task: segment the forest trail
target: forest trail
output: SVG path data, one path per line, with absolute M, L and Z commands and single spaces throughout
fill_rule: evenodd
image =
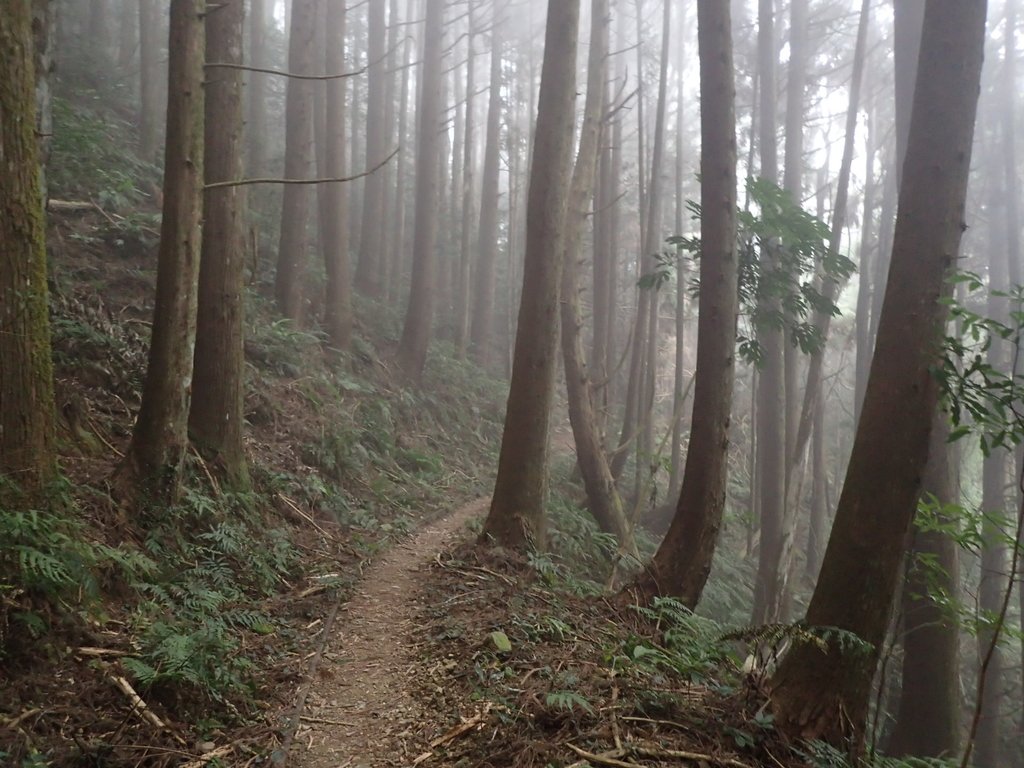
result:
M 395 545 L 368 568 L 349 601 L 341 606 L 310 689 L 288 757 L 288 768 L 370 768 L 411 764 L 435 734 L 422 732 L 436 719 L 423 712 L 410 689 L 417 679 L 417 627 L 413 624 L 422 600 L 420 570 L 441 552 L 457 543 L 468 521 L 485 512 L 490 499 L 482 497 L 416 533 L 413 538 Z

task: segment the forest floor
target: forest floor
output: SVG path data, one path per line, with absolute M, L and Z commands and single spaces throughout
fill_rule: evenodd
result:
M 395 545 L 363 572 L 363 577 L 337 615 L 310 681 L 309 695 L 300 694 L 292 724 L 294 742 L 289 752 L 289 763 L 299 768 L 332 768 L 415 765 L 419 756 L 429 754 L 426 745 L 435 737 L 436 713 L 425 711 L 410 689 L 410 682 L 423 678 L 422 659 L 416 651 L 423 644 L 422 629 L 416 622 L 421 611 L 435 596 L 422 591 L 423 572 L 427 565 L 451 547 L 465 531 L 466 522 L 486 512 L 487 498 L 465 505 L 446 518 L 426 526 L 407 541 Z

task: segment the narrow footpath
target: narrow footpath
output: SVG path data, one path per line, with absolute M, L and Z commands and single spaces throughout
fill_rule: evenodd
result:
M 395 545 L 369 567 L 349 601 L 340 608 L 306 700 L 287 759 L 287 768 L 370 768 L 412 765 L 433 737 L 436 717 L 422 711 L 411 692 L 421 665 L 416 649 L 418 638 L 414 619 L 425 596 L 420 592 L 421 570 L 440 553 L 452 547 L 465 533 L 466 523 L 487 511 L 488 499 L 478 499 L 416 533 L 410 540 Z

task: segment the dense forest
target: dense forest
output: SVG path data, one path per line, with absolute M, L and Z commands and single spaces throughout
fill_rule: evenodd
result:
M 0 7 L 0 763 L 13 766 L 596 767 L 1024 767 L 1024 281 L 1019 0 L 1 0 Z

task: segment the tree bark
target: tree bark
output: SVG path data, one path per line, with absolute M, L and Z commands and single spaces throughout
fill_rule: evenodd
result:
M 697 0 L 700 66 L 702 157 L 701 195 L 703 214 L 701 225 L 702 245 L 697 352 L 692 429 L 679 500 L 673 522 L 653 560 L 636 585 L 643 595 L 673 595 L 690 607 L 697 605 L 707 579 L 723 515 L 726 491 L 728 434 L 734 375 L 734 355 L 737 308 L 735 87 L 729 5 L 715 0 Z
M 475 285 L 473 296 L 470 349 L 472 359 L 479 365 L 486 367 L 492 363 L 493 329 L 495 293 L 495 269 L 497 256 L 500 153 L 502 108 L 501 89 L 503 79 L 501 67 L 503 43 L 500 24 L 494 24 L 491 33 L 491 50 L 490 87 L 482 184 Z
M 254 177 L 264 176 L 266 170 L 267 152 L 266 140 L 267 128 L 267 113 L 266 101 L 267 97 L 268 75 L 260 72 L 249 72 L 247 83 L 246 135 L 248 146 L 248 172 Z M 249 33 L 249 56 L 252 67 L 269 68 L 270 64 L 267 55 L 267 0 L 250 0 Z
M 275 292 L 279 312 L 286 318 L 298 324 L 303 322 L 306 308 L 304 290 L 309 242 L 307 230 L 313 191 L 308 185 L 286 185 L 283 194 Z M 313 110 L 314 82 L 289 77 L 286 87 L 285 121 L 285 179 L 309 179 L 314 160 L 313 141 Z M 289 40 L 288 70 L 297 74 L 315 74 L 314 65 L 316 26 L 316 0 L 294 0 Z
M 368 0 L 368 42 L 366 119 L 365 128 L 366 168 L 373 168 L 384 159 L 386 150 L 384 144 L 384 116 L 387 73 L 386 48 L 386 18 L 387 0 Z M 381 217 L 384 200 L 384 174 L 380 169 L 364 179 L 360 248 L 355 277 L 355 289 L 368 296 L 379 297 L 381 290 L 379 279 L 379 261 L 381 257 Z
M 788 522 L 786 511 L 786 441 L 785 334 L 781 323 L 782 303 L 776 288 L 762 288 L 758 301 L 762 319 L 756 330 L 763 356 L 758 373 L 757 442 L 757 472 L 760 500 L 761 532 L 757 574 L 754 591 L 753 624 L 762 624 L 777 621 L 782 614 L 785 583 L 783 556 L 785 529 Z M 760 81 L 760 111 L 758 117 L 761 178 L 777 184 L 778 180 L 775 71 L 776 67 L 776 48 L 774 30 L 774 0 L 758 0 L 758 70 Z M 767 247 L 762 250 L 763 267 L 762 280 L 778 281 L 780 268 L 780 255 L 775 248 Z
M 31 0 L 13 0 L 0 12 L 0 116 L 0 156 L 5 170 L 0 175 L 0 505 L 12 508 L 34 501 L 56 472 L 53 387 L 48 306 L 45 218 L 40 175 L 40 148 L 36 133 L 36 99 L 35 48 L 32 29 L 33 11 Z
M 813 644 L 799 644 L 788 653 L 771 681 L 776 726 L 786 734 L 842 744 L 851 738 L 858 745 L 863 735 L 871 683 L 889 621 L 905 545 L 905 537 L 915 510 L 939 393 L 931 372 L 946 316 L 947 277 L 959 247 L 984 45 L 986 2 L 928 4 L 925 17 L 920 70 L 927 75 L 918 78 L 890 274 L 865 401 L 830 541 L 805 621 L 812 627 L 835 627 L 855 634 L 870 645 L 870 651 L 844 651 L 833 639 L 826 653 Z
M 192 397 L 189 415 L 189 432 L 192 440 L 233 490 L 246 492 L 250 485 L 243 444 L 245 359 L 243 350 L 245 242 L 245 195 L 242 186 L 207 190 L 204 202 Z M 205 179 L 208 184 L 242 177 L 243 151 L 242 70 L 220 69 L 208 73 L 205 88 Z M 206 60 L 242 65 L 243 61 L 244 0 L 228 0 L 206 16 Z
M 615 534 L 622 551 L 635 556 L 637 551 L 631 526 L 626 516 L 608 464 L 594 410 L 593 390 L 587 370 L 581 334 L 583 320 L 579 294 L 581 289 L 578 266 L 581 236 L 594 190 L 601 116 L 604 104 L 604 61 L 608 50 L 607 31 L 609 11 L 608 0 L 592 0 L 587 92 L 582 133 L 569 194 L 563 262 L 561 313 L 561 340 L 567 390 L 569 415 L 574 437 L 578 465 L 587 496 L 588 508 L 601 530 Z
M 121 472 L 129 485 L 123 490 L 140 502 L 150 501 L 162 506 L 173 504 L 179 496 L 184 457 L 188 444 L 187 428 L 193 371 L 193 356 L 196 328 L 197 285 L 200 265 L 204 159 L 204 2 L 200 0 L 171 0 L 170 12 L 168 98 L 162 218 L 152 336 L 140 410 Z
M 325 189 L 327 214 L 324 228 L 323 255 L 326 278 L 324 305 L 324 324 L 331 350 L 346 350 L 350 345 L 353 322 L 351 300 L 350 269 L 348 246 L 348 225 L 345 186 L 340 184 L 329 184 Z M 338 79 L 327 82 L 325 152 L 328 178 L 340 178 L 346 175 L 345 105 L 346 91 L 346 79 Z M 345 27 L 347 14 L 344 0 L 327 0 L 327 37 L 325 64 L 326 72 L 342 72 L 345 62 Z
M 548 5 L 544 56 L 532 168 L 528 198 L 524 276 L 511 382 L 495 490 L 481 537 L 512 549 L 544 549 L 546 537 L 544 507 L 547 488 L 548 431 L 557 362 L 560 282 L 565 241 L 575 109 L 576 61 L 580 7 L 580 0 L 565 0 Z
M 416 199 L 411 292 L 398 354 L 399 363 L 407 376 L 418 383 L 425 367 L 433 319 L 438 201 L 440 184 L 439 153 L 443 118 L 442 99 L 443 77 L 442 73 L 444 0 L 426 0 L 427 6 L 423 67 L 419 111 L 419 132 L 417 146 Z
M 138 0 L 140 53 L 139 110 L 139 152 L 141 157 L 150 162 L 157 161 L 158 145 L 158 132 L 161 118 L 159 74 L 160 70 L 159 19 L 157 0 Z
M 958 545 L 944 532 L 914 528 L 904 581 L 902 604 L 904 618 L 902 684 L 896 724 L 887 752 L 892 755 L 927 758 L 956 757 L 960 749 L 959 631 L 956 618 L 944 598 L 956 599 L 959 583 Z M 960 499 L 954 463 L 956 452 L 948 445 L 949 425 L 947 414 L 940 412 L 936 414 L 922 490 L 922 500 L 932 504 L 956 504 Z

